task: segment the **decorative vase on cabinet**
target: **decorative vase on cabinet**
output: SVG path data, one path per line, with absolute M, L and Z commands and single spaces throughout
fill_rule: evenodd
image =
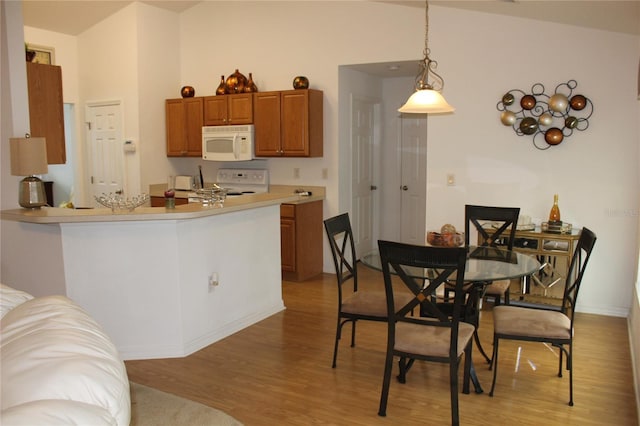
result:
M 223 95 L 227 93 L 226 90 L 226 86 L 225 82 L 224 75 L 221 75 L 221 80 L 219 85 L 216 90 L 216 95 Z
M 249 73 L 249 77 L 247 82 L 243 90 L 246 93 L 253 93 L 258 92 L 258 89 L 252 78 L 252 73 Z

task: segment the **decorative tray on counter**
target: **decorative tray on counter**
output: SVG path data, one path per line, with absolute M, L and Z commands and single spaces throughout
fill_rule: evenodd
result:
M 542 222 L 541 227 L 541 231 L 543 232 L 559 234 L 570 234 L 572 231 L 572 224 L 565 222 L 558 224 L 551 224 L 548 222 Z

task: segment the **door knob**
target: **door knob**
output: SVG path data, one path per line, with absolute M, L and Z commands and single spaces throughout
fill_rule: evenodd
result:
M 407 185 L 403 185 L 401 189 L 405 191 L 409 190 L 408 189 L 408 186 Z

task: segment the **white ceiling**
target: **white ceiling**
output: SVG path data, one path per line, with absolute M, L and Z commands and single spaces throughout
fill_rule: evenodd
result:
M 72 35 L 77 35 L 88 29 L 97 23 L 133 2 L 128 0 L 23 0 L 23 17 L 24 25 L 36 28 Z M 200 2 L 188 0 L 146 0 L 142 2 L 176 12 L 181 12 Z
M 478 0 L 471 1 L 453 0 L 443 0 L 430 2 L 442 6 L 535 19 L 605 30 L 640 35 L 640 0 L 617 1 L 613 0 L 591 1 L 571 0 L 567 1 L 549 0 Z M 23 25 L 76 36 L 134 1 L 126 0 L 23 0 Z M 400 77 L 415 76 L 418 71 L 418 63 L 414 61 L 402 62 L 352 65 L 348 67 L 370 74 L 382 77 Z M 201 2 L 190 0 L 142 0 L 145 3 L 179 13 Z M 393 4 L 404 7 L 414 7 L 424 10 L 424 0 L 367 0 Z
M 594 1 L 524 0 L 477 0 L 473 1 L 451 0 L 431 1 L 436 5 L 529 18 L 619 32 L 640 35 L 640 0 L 617 1 L 613 0 Z M 129 4 L 132 0 L 23 0 L 24 25 L 71 35 L 77 35 Z M 144 0 L 145 3 L 177 12 L 181 12 L 200 2 L 191 0 Z M 404 0 L 377 0 L 386 3 L 424 9 L 424 1 Z

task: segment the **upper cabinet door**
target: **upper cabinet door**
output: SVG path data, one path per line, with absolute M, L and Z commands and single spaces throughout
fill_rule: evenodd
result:
M 171 157 L 176 156 L 201 157 L 202 153 L 203 100 L 202 96 L 193 98 L 175 99 L 166 100 L 166 130 L 167 156 Z
M 255 139 L 255 155 L 259 156 L 267 157 L 282 156 L 280 143 L 281 127 L 280 117 L 281 103 L 281 98 L 279 90 L 272 92 L 260 92 L 254 94 L 254 117 Z
M 244 94 L 228 95 L 228 124 L 252 124 L 254 119 L 253 114 L 253 95 L 249 92 Z
M 30 134 L 34 137 L 46 137 L 48 164 L 65 164 L 66 160 L 62 80 L 61 66 L 51 65 L 27 62 L 27 75 L 29 106 Z
M 323 92 L 318 90 L 289 90 L 291 91 L 268 92 L 254 93 L 255 154 L 259 157 L 321 157 L 323 153 Z
M 281 92 L 281 124 L 282 128 L 281 145 L 284 156 L 301 157 L 321 157 L 323 153 L 323 95 L 321 91 L 315 90 L 291 90 Z
M 204 126 L 213 126 L 226 125 L 228 113 L 227 105 L 228 105 L 226 95 L 222 95 L 218 96 L 208 96 L 204 98 Z
M 253 124 L 253 98 L 251 93 L 245 94 L 235 94 L 229 95 L 209 96 L 204 98 L 204 125 L 209 126 L 229 125 L 240 124 Z

